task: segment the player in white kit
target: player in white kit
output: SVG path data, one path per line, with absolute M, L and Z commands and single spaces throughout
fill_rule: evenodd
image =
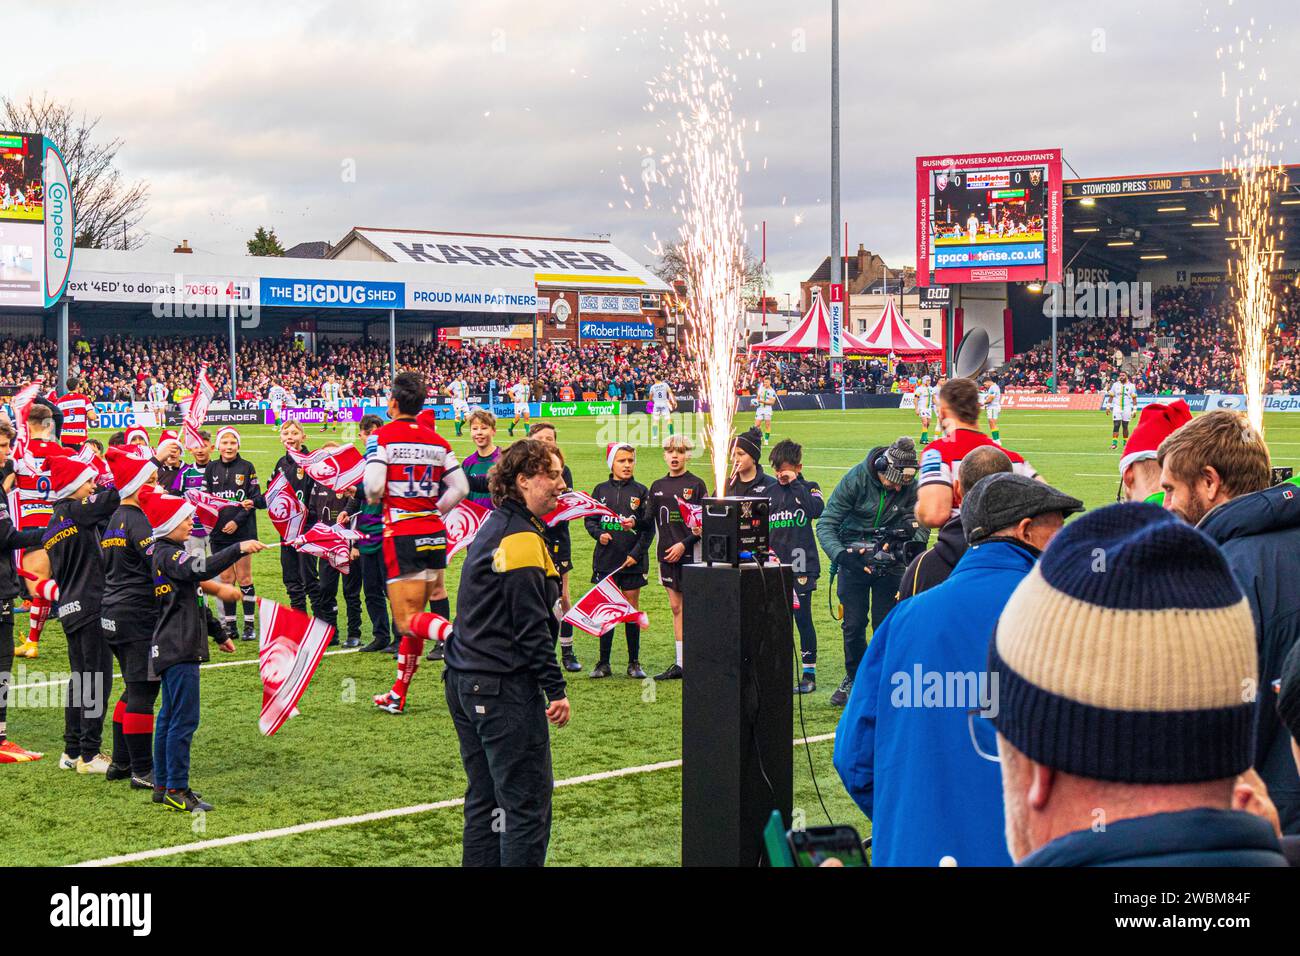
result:
M 469 387 L 462 376 L 458 376 L 448 386 L 446 390 L 452 400 L 455 434 L 459 437 L 462 433 L 462 429 L 469 412 L 468 398 L 469 392 Z
M 771 444 L 771 431 L 774 405 L 777 399 L 777 393 L 771 385 L 769 376 L 763 376 L 755 394 L 755 425 L 763 430 L 765 444 Z
M 508 389 L 514 403 L 514 419 L 508 430 L 509 434 L 513 436 L 515 428 L 521 419 L 526 421 L 530 418 L 529 407 L 530 385 L 526 380 L 522 379 Z
M 332 374 L 327 376 L 326 380 L 321 387 L 321 395 L 325 412 L 322 423 L 321 431 L 328 430 L 332 422 L 337 425 L 338 417 L 342 407 L 342 387 Z
M 915 403 L 915 410 L 922 423 L 922 431 L 919 442 L 923 446 L 929 443 L 929 430 L 934 408 L 934 403 L 937 390 L 931 383 L 930 375 L 924 375 L 914 391 Z
M 1000 387 L 990 375 L 984 382 L 984 390 L 981 394 L 980 400 L 988 420 L 990 436 L 995 442 L 1000 442 L 1000 434 L 998 429 L 997 422 L 1000 417 L 1002 393 Z
M 1117 380 L 1107 390 L 1103 410 L 1108 407 L 1112 411 L 1113 425 L 1111 449 L 1119 449 L 1118 439 L 1122 427 L 1124 439 L 1126 443 L 1129 435 L 1129 424 L 1137 407 L 1137 390 L 1135 385 L 1130 381 L 1126 372 L 1120 372 Z
M 667 427 L 667 435 L 674 435 L 674 429 L 671 416 L 677 405 L 675 396 L 667 382 L 658 379 L 650 387 L 651 443 L 657 445 L 659 441 L 659 427 L 661 420 Z
M 270 404 L 273 416 L 273 424 L 278 427 L 284 420 L 284 410 L 286 406 L 291 404 L 293 400 L 292 393 L 282 386 L 277 384 L 271 386 L 268 392 L 268 400 Z
M 147 389 L 147 398 L 150 409 L 156 417 L 157 427 L 166 427 L 166 409 L 170 390 L 161 380 L 155 379 Z

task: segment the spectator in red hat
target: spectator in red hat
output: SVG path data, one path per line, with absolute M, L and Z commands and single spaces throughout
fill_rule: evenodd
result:
M 1121 479 L 1120 501 L 1144 501 L 1163 506 L 1164 495 L 1160 485 L 1161 468 L 1157 460 L 1158 449 L 1161 442 L 1176 430 L 1192 420 L 1190 409 L 1185 400 L 1178 399 L 1166 404 L 1152 404 L 1143 409 L 1138 425 L 1126 442 L 1119 466 Z

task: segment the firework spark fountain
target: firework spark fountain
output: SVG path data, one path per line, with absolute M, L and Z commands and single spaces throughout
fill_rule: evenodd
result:
M 664 124 L 671 148 L 657 159 L 653 180 L 678 186 L 673 210 L 681 216 L 678 234 L 687 287 L 685 345 L 706 408 L 704 438 L 712 457 L 715 486 L 720 494 L 726 483 L 729 445 L 741 368 L 739 353 L 744 312 L 745 238 L 739 175 L 744 160 L 743 137 L 744 122 L 733 116 L 733 92 L 737 82 L 735 74 L 719 60 L 729 52 L 727 38 L 709 29 L 686 34 L 676 61 L 650 84 L 652 110 L 670 112 Z

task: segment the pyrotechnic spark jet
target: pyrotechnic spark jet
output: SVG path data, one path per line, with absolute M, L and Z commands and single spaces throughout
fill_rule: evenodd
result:
M 661 157 L 657 175 L 679 187 L 673 210 L 681 216 L 678 235 L 687 291 L 685 345 L 706 409 L 703 439 L 712 456 L 715 486 L 721 494 L 728 474 L 728 454 L 741 366 L 740 353 L 744 314 L 745 238 L 739 175 L 744 159 L 742 132 L 744 125 L 732 112 L 736 75 L 718 59 L 730 54 L 727 36 L 705 29 L 685 35 L 677 61 L 649 84 L 652 106 L 674 118 L 665 127 L 672 150 Z
M 1232 237 L 1228 272 L 1235 294 L 1233 321 L 1249 422 L 1263 434 L 1263 396 L 1272 362 L 1272 336 L 1276 312 L 1276 299 L 1270 276 L 1279 263 L 1284 235 L 1271 209 L 1273 196 L 1287 189 L 1287 175 L 1273 157 L 1279 151 L 1270 138 L 1277 126 L 1275 109 L 1263 120 L 1252 123 L 1242 136 L 1242 149 L 1224 168 L 1236 180 L 1237 188 L 1229 197 L 1228 229 Z

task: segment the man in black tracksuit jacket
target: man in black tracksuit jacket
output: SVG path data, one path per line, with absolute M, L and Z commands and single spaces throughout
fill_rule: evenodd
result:
M 464 805 L 463 862 L 465 866 L 543 865 L 549 840 L 553 783 L 547 709 L 567 713 L 566 683 L 554 653 L 559 626 L 552 609 L 560 593 L 560 577 L 549 552 L 544 523 L 521 502 L 508 497 L 498 503 L 467 550 L 457 596 L 455 626 L 445 645 L 445 696 L 456 729 L 468 782 Z M 498 826 L 499 810 L 508 824 Z
M 100 755 L 104 718 L 112 685 L 112 655 L 101 626 L 101 609 L 104 590 L 104 572 L 98 528 L 108 520 L 119 505 L 118 491 L 108 488 L 83 499 L 66 498 L 57 502 L 41 542 L 50 559 L 51 577 L 59 586 L 58 616 L 67 637 L 70 668 L 74 678 L 69 684 L 65 708 L 64 753 L 69 757 L 80 755 L 82 765 L 92 763 Z
M 289 546 L 281 546 L 280 559 L 283 580 L 291 608 L 306 611 L 309 599 L 313 616 L 324 619 L 320 611 L 321 593 L 317 559 L 304 554 Z M 283 474 L 299 502 L 309 511 L 303 531 L 315 522 L 309 501 L 321 486 L 307 474 L 304 468 L 296 462 L 287 450 L 285 454 L 277 461 L 272 472 L 271 481 L 279 474 Z M 302 454 L 310 453 L 308 447 L 303 443 L 299 449 Z M 323 491 L 327 494 L 332 494 L 327 488 Z
M 362 575 L 361 562 L 354 562 L 344 576 L 327 561 L 304 556 L 304 561 L 319 568 L 318 578 L 312 603 L 314 616 L 335 627 L 336 632 L 330 644 L 338 644 L 338 594 L 340 577 L 347 613 L 347 637 L 344 647 L 360 647 Z M 318 522 L 333 525 L 350 516 L 358 508 L 354 490 L 338 493 L 308 477 L 311 484 L 306 503 L 308 528 Z M 282 551 L 291 549 L 282 546 Z
M 634 607 L 638 606 L 639 590 L 647 584 L 648 555 L 656 531 L 650 507 L 648 488 L 632 477 L 630 469 L 626 469 L 627 477 L 617 478 L 612 470 L 608 480 L 596 486 L 591 496 L 614 512 L 619 517 L 588 516 L 583 525 L 594 540 L 592 583 L 597 583 L 613 574 L 613 582 Z M 646 676 L 639 663 L 640 626 L 628 621 L 624 624 L 629 660 L 626 675 L 640 680 Z M 611 676 L 610 659 L 614 631 L 612 627 L 599 637 L 600 659 L 589 675 L 595 679 Z M 631 446 L 623 446 L 625 450 L 619 454 L 635 453 Z M 616 470 L 625 467 L 616 461 L 610 466 Z

